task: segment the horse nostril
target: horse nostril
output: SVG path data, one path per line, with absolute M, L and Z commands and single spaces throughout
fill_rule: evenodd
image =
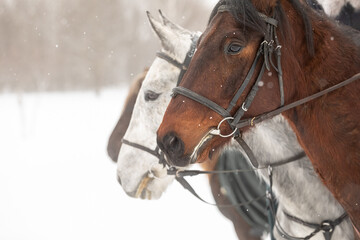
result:
M 173 157 L 177 158 L 182 156 L 184 152 L 184 144 L 182 140 L 173 133 L 168 133 L 170 134 L 165 135 L 162 142 L 163 142 L 164 151 L 171 157 L 173 158 Z

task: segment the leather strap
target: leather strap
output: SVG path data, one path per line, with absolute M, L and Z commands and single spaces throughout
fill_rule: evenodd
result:
M 166 162 L 165 157 L 163 152 L 161 152 L 158 146 L 153 150 L 145 146 L 141 145 L 140 144 L 129 141 L 123 138 L 121 141 L 122 143 L 130 146 L 141 150 L 146 152 L 154 156 L 159 159 L 159 164 L 163 164 L 165 168 L 166 165 Z
M 181 176 L 176 176 L 175 179 L 187 190 L 197 198 L 206 204 L 216 206 L 220 208 L 237 207 L 248 205 L 265 197 L 265 194 L 257 197 L 245 202 L 234 204 L 217 204 L 208 202 L 201 198 L 186 180 Z
M 192 42 L 189 50 L 186 55 L 185 59 L 182 65 L 183 65 L 183 69 L 181 69 L 178 79 L 177 83 L 177 87 L 179 85 L 185 73 L 186 72 L 192 58 L 195 53 L 198 39 L 199 37 L 197 35 L 193 35 L 192 40 Z
M 156 52 L 156 56 L 164 60 L 173 65 L 181 70 L 185 70 L 187 69 L 183 64 L 179 62 L 175 59 L 171 57 L 165 53 L 161 51 L 157 51 L 159 52 Z
M 227 110 L 229 113 L 232 109 L 236 104 L 241 95 L 250 81 L 253 75 L 258 61 L 260 56 L 262 55 L 262 46 L 261 44 L 257 51 L 256 55 L 251 67 L 250 68 L 245 79 L 231 101 L 230 101 L 229 105 L 226 110 Z
M 290 158 L 282 160 L 278 162 L 263 166 L 260 166 L 256 168 L 248 169 L 237 169 L 231 170 L 211 171 L 191 170 L 179 170 L 174 167 L 169 168 L 167 172 L 168 175 L 174 175 L 182 177 L 189 176 L 194 176 L 202 174 L 221 174 L 234 173 L 251 172 L 263 169 L 268 169 L 270 165 L 270 167 L 278 167 L 291 162 L 297 161 L 306 156 L 305 152 L 301 152 Z
M 251 149 L 246 143 L 240 136 L 236 137 L 235 138 L 235 139 L 239 144 L 245 152 L 249 159 L 253 167 L 258 168 L 259 164 Z
M 286 239 L 291 240 L 300 240 L 305 239 L 303 240 L 309 239 L 316 235 L 318 232 L 322 231 L 322 232 L 324 236 L 325 240 L 331 240 L 331 238 L 336 226 L 340 224 L 344 219 L 348 217 L 347 213 L 344 213 L 339 217 L 333 221 L 329 220 L 326 220 L 319 224 L 306 222 L 298 218 L 291 215 L 284 211 L 284 215 L 290 220 L 298 223 L 307 227 L 315 229 L 314 230 L 314 231 L 305 237 L 301 238 L 302 237 L 294 237 L 287 234 L 279 224 L 277 224 L 277 229 L 282 236 Z
M 271 118 L 283 112 L 301 105 L 305 103 L 309 102 L 326 94 L 336 90 L 349 84 L 359 79 L 360 79 L 360 73 L 358 73 L 346 80 L 333 86 L 323 90 L 319 92 L 304 98 L 289 104 L 272 111 L 264 114 L 262 114 L 256 117 L 242 120 L 237 124 L 236 123 L 236 128 L 240 129 L 244 127 L 251 126 L 255 124 Z
M 230 113 L 224 109 L 224 108 L 212 101 L 186 88 L 180 86 L 173 88 L 173 92 L 172 96 L 174 97 L 178 94 L 180 94 L 189 98 L 211 109 L 219 114 L 224 117 L 229 117 L 230 115 Z

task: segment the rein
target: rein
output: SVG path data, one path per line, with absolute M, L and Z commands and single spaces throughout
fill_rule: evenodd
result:
M 140 144 L 135 143 L 127 140 L 123 138 L 121 141 L 122 143 L 130 146 L 134 148 L 136 148 L 146 152 L 154 156 L 159 159 L 159 163 L 164 165 L 165 159 L 164 153 L 160 150 L 158 146 L 153 150 Z
M 284 238 L 288 240 L 305 240 L 309 239 L 319 232 L 322 231 L 322 232 L 324 236 L 325 240 L 330 240 L 332 236 L 334 230 L 337 225 L 341 224 L 343 220 L 344 220 L 348 217 L 347 213 L 343 213 L 343 214 L 333 221 L 327 220 L 324 221 L 319 224 L 306 222 L 298 218 L 291 215 L 284 211 L 284 214 L 288 219 L 298 223 L 304 226 L 314 229 L 314 231 L 307 236 L 303 238 L 293 237 L 287 234 L 282 228 L 277 221 L 278 224 L 275 225 L 277 230 L 283 237 Z
M 237 128 L 241 128 L 249 126 L 254 126 L 254 124 L 261 122 L 267 119 L 269 119 L 283 112 L 311 101 L 324 95 L 347 85 L 359 79 L 360 79 L 360 73 L 358 73 L 349 78 L 342 82 L 309 96 L 294 102 L 286 105 L 270 112 L 262 114 L 258 116 L 252 118 L 246 119 L 239 121 L 240 122 L 234 126 Z
M 201 198 L 191 186 L 184 178 L 186 176 L 194 176 L 202 174 L 223 174 L 236 173 L 253 172 L 258 170 L 267 169 L 271 169 L 274 167 L 279 167 L 286 164 L 297 161 L 306 156 L 305 152 L 302 152 L 288 159 L 283 160 L 275 163 L 264 166 L 258 167 L 259 168 L 245 169 L 223 170 L 210 171 L 192 170 L 179 170 L 174 167 L 170 167 L 167 172 L 168 175 L 174 175 L 177 181 L 187 190 L 191 193 L 197 198 L 203 202 L 210 205 L 217 206 L 221 208 L 241 206 L 250 204 L 264 197 L 269 197 L 268 193 L 265 194 L 252 199 L 246 202 L 235 204 L 224 205 L 220 205 L 208 202 Z M 270 188 L 272 192 L 272 180 L 270 182 Z M 269 172 L 269 178 L 272 179 L 270 176 Z

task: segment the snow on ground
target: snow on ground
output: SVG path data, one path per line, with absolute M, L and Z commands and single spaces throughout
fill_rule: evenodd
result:
M 106 156 L 106 144 L 111 131 L 119 116 L 127 89 L 118 90 L 104 90 L 98 95 L 92 92 L 50 93 L 24 94 L 20 96 L 15 94 L 0 94 L 0 239 L 9 240 L 53 240 L 104 239 L 108 240 L 147 239 L 165 240 L 202 239 L 236 239 L 232 223 L 222 216 L 216 207 L 206 205 L 198 200 L 176 183 L 172 184 L 160 200 L 152 201 L 133 199 L 126 195 L 116 180 L 116 165 Z M 190 179 L 201 195 L 213 203 L 206 178 L 202 176 Z

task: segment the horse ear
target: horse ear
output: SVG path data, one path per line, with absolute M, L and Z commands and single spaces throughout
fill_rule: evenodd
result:
M 174 51 L 174 47 L 172 43 L 173 42 L 175 42 L 173 40 L 177 38 L 176 35 L 175 31 L 171 28 L 163 23 L 158 21 L 154 19 L 148 11 L 147 10 L 147 15 L 151 26 L 154 31 L 159 38 L 161 42 L 163 48 L 168 51 L 172 52 Z
M 172 22 L 164 15 L 160 9 L 159 8 L 159 13 L 164 25 L 171 27 L 174 30 L 181 31 L 181 32 L 185 31 L 185 29 L 178 25 Z

